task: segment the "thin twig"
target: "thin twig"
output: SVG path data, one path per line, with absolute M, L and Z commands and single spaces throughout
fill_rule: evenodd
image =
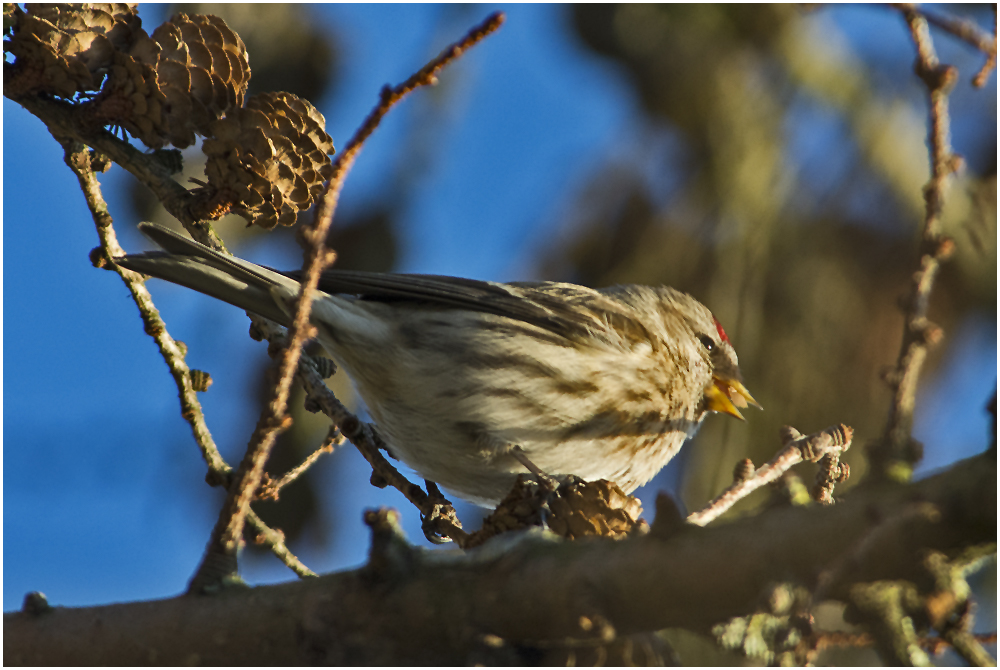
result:
M 980 88 L 984 87 L 991 72 L 996 69 L 997 61 L 997 54 L 996 47 L 998 27 L 997 20 L 997 6 L 995 2 L 992 6 L 994 17 L 994 25 L 992 37 L 994 46 L 992 53 L 988 54 L 986 60 L 980 70 L 973 78 L 973 84 L 976 88 Z
M 271 552 L 300 577 L 314 577 L 319 576 L 304 564 L 286 547 L 284 534 L 280 530 L 272 529 L 265 524 L 251 508 L 247 515 L 247 521 L 257 534 L 256 543 L 267 546 Z
M 910 291 L 905 301 L 905 322 L 900 352 L 894 370 L 885 377 L 893 389 L 893 399 L 883 436 L 869 450 L 875 476 L 888 479 L 907 480 L 920 456 L 920 448 L 911 438 L 916 392 L 921 371 L 929 349 L 944 337 L 941 328 L 927 319 L 930 294 L 942 262 L 954 252 L 954 241 L 941 235 L 941 220 L 949 178 L 959 166 L 960 160 L 951 152 L 948 107 L 948 95 L 958 76 L 956 68 L 940 64 L 935 52 L 926 19 L 909 6 L 902 8 L 918 53 L 915 70 L 929 90 L 929 148 L 932 178 L 924 187 L 925 214 L 921 235 L 921 254 L 917 271 L 913 275 Z
M 314 370 L 308 368 L 299 372 L 303 384 L 312 401 L 318 404 L 326 415 L 331 418 L 348 439 L 354 444 L 373 469 L 373 479 L 391 486 L 401 492 L 407 500 L 420 511 L 424 524 L 425 535 L 432 540 L 435 536 L 449 538 L 462 547 L 469 535 L 463 530 L 451 504 L 446 500 L 428 495 L 420 486 L 409 481 L 383 456 L 376 445 L 377 441 L 370 426 L 359 420 L 342 405 Z
M 996 55 L 996 38 L 981 28 L 971 20 L 954 16 L 937 14 L 922 7 L 907 3 L 893 5 L 905 12 L 909 12 L 921 17 L 930 23 L 952 34 L 987 55 Z
M 331 427 L 321 446 L 315 450 L 297 466 L 283 475 L 280 479 L 262 484 L 257 497 L 263 499 L 278 500 L 282 489 L 290 484 L 303 474 L 323 455 L 333 453 L 335 447 L 344 443 L 346 439 L 336 426 Z
M 191 381 L 191 371 L 185 361 L 185 350 L 169 334 L 147 289 L 142 275 L 118 266 L 108 260 L 125 254 L 117 240 L 111 215 L 103 198 L 100 185 L 91 166 L 92 157 L 86 146 L 76 140 L 61 138 L 65 153 L 65 162 L 76 175 L 92 215 L 101 244 L 99 262 L 119 275 L 130 292 L 140 312 L 146 332 L 154 339 L 177 385 L 183 418 L 189 423 L 194 437 L 209 468 L 208 478 L 213 483 L 225 483 L 232 470 L 231 466 L 223 459 L 205 422 L 202 409 Z M 316 575 L 305 566 L 285 547 L 283 534 L 270 528 L 253 513 L 251 523 L 264 544 L 281 560 L 300 576 Z
M 364 143 L 392 107 L 410 92 L 418 87 L 435 83 L 437 72 L 498 28 L 503 21 L 503 14 L 495 13 L 460 41 L 449 48 L 401 85 L 383 89 L 378 104 L 333 163 L 332 177 L 318 205 L 314 225 L 302 231 L 307 246 L 295 311 L 288 333 L 288 345 L 282 352 L 278 365 L 278 380 L 269 392 L 268 400 L 252 437 L 246 454 L 238 469 L 212 537 L 205 559 L 192 580 L 189 591 L 198 591 L 222 576 L 209 574 L 220 566 L 236 571 L 236 555 L 241 545 L 245 516 L 262 480 L 266 463 L 278 435 L 290 426 L 291 420 L 286 414 L 287 402 L 294 373 L 299 367 L 302 345 L 316 333 L 309 321 L 313 297 L 322 271 L 334 261 L 336 255 L 325 246 L 344 181 Z M 231 560 L 221 561 L 220 554 Z
M 181 415 L 189 423 L 195 440 L 212 475 L 225 475 L 232 469 L 223 459 L 205 422 L 203 411 L 192 384 L 190 369 L 184 359 L 186 353 L 168 333 L 140 274 L 120 267 L 108 260 L 125 254 L 117 240 L 111 216 L 102 195 L 100 185 L 91 167 L 91 155 L 86 146 L 77 141 L 61 138 L 65 153 L 65 162 L 76 175 L 92 215 L 101 244 L 101 260 L 121 277 L 136 303 L 143 321 L 145 332 L 154 339 L 177 385 L 181 407 Z
M 783 431 L 784 448 L 770 461 L 754 471 L 748 476 L 745 472 L 737 473 L 733 484 L 701 510 L 687 516 L 687 522 L 695 525 L 704 526 L 720 516 L 740 500 L 755 490 L 780 478 L 789 468 L 805 460 L 817 462 L 829 454 L 841 454 L 850 447 L 854 431 L 848 426 L 841 424 L 808 436 L 804 436 L 792 427 L 786 427 Z
M 366 139 L 374 132 L 387 112 L 405 96 L 421 86 L 437 84 L 437 73 L 462 55 L 465 51 L 478 43 L 497 30 L 504 23 L 505 15 L 501 12 L 494 12 L 482 23 L 474 28 L 461 40 L 448 47 L 421 69 L 396 87 L 385 86 L 380 93 L 380 102 L 370 113 L 351 139 L 343 152 L 335 158 L 333 176 L 325 198 L 316 217 L 315 233 L 328 228 L 344 176 L 350 169 Z

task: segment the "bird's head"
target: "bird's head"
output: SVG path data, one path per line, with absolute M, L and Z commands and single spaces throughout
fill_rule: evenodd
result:
M 665 313 L 673 316 L 674 323 L 667 328 L 675 331 L 675 337 L 683 343 L 682 350 L 690 365 L 701 370 L 701 379 L 708 380 L 704 388 L 702 406 L 705 411 L 722 412 L 743 420 L 740 409 L 750 406 L 761 407 L 743 384 L 737 354 L 723 327 L 707 308 L 689 295 L 668 288 L 661 298 Z

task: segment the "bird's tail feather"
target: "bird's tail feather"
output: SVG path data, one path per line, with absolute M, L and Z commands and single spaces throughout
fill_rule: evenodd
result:
M 138 225 L 141 232 L 164 249 L 164 251 L 133 254 L 113 259 L 117 264 L 128 269 L 178 284 L 255 313 L 287 326 L 291 319 L 276 299 L 272 289 L 281 287 L 293 293 L 298 293 L 298 282 L 270 269 L 216 251 L 156 224 L 142 223 Z

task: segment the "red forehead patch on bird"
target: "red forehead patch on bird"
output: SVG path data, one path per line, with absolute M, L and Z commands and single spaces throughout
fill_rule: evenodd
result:
M 723 342 L 729 343 L 729 339 L 722 326 L 718 320 L 713 316 L 713 320 L 716 326 L 718 333 L 720 337 Z

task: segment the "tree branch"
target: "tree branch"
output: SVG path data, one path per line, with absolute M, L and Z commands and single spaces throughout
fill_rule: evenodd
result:
M 982 88 L 985 84 L 989 74 L 996 67 L 997 49 L 996 4 L 993 5 L 994 17 L 994 29 L 992 35 L 981 28 L 977 24 L 970 20 L 949 15 L 940 15 L 910 3 L 897 3 L 892 5 L 907 14 L 917 16 L 943 30 L 966 42 L 986 55 L 986 60 L 980 71 L 973 77 L 973 85 L 978 88 Z
M 874 517 L 895 517 L 918 500 L 933 507 L 936 513 L 913 516 L 889 533 L 880 534 L 866 553 L 830 587 L 829 597 L 846 601 L 855 583 L 926 578 L 919 556 L 929 549 L 951 554 L 996 540 L 996 458 L 988 452 L 920 482 L 856 492 L 838 505 L 776 509 L 739 523 L 684 530 L 665 540 L 649 534 L 616 541 L 567 542 L 552 540 L 536 532 L 500 537 L 470 552 L 426 552 L 407 545 L 386 513 L 368 516 L 374 533 L 372 555 L 365 568 L 304 581 L 249 589 L 218 598 L 177 598 L 161 601 L 4 615 L 4 661 L 39 665 L 84 664 L 306 664 L 443 664 L 527 662 L 533 646 L 543 641 L 586 637 L 581 618 L 604 621 L 617 636 L 677 626 L 702 631 L 718 621 L 756 611 L 769 583 L 793 580 L 809 588 L 817 584 L 816 566 L 825 564 L 866 537 Z
M 191 371 L 185 361 L 185 348 L 170 336 L 145 285 L 142 275 L 117 266 L 110 260 L 125 253 L 118 243 L 112 223 L 112 218 L 101 193 L 100 185 L 91 166 L 91 155 L 86 146 L 78 141 L 56 136 L 65 149 L 65 162 L 76 175 L 92 215 L 100 240 L 100 256 L 97 262 L 113 270 L 121 277 L 138 308 L 143 321 L 145 332 L 154 339 L 174 379 L 178 389 L 182 417 L 189 423 L 195 440 L 212 474 L 226 475 L 231 468 L 223 459 L 205 422 L 203 412 L 192 383 Z
M 92 148 L 99 154 L 107 157 L 130 173 L 141 183 L 149 188 L 169 213 L 177 219 L 196 240 L 217 250 L 226 251 L 225 246 L 209 221 L 198 221 L 188 208 L 193 202 L 193 197 L 189 191 L 171 177 L 174 170 L 162 157 L 176 155 L 180 152 L 164 151 L 145 153 L 101 128 L 94 129 L 85 125 L 75 106 L 63 101 L 47 99 L 31 95 L 16 96 L 8 96 L 42 121 L 54 137 L 78 141 Z
M 943 334 L 941 328 L 927 319 L 930 296 L 941 263 L 954 252 L 954 241 L 940 234 L 945 197 L 951 175 L 960 167 L 961 161 L 951 150 L 948 105 L 948 95 L 959 75 L 955 67 L 941 64 L 938 60 L 925 18 L 910 5 L 901 5 L 901 9 L 908 24 L 918 54 L 915 71 L 929 89 L 929 143 L 931 178 L 924 188 L 925 212 L 921 235 L 919 267 L 913 276 L 909 294 L 905 299 L 905 319 L 901 347 L 895 367 L 885 377 L 893 391 L 893 399 L 884 431 L 880 439 L 868 449 L 874 477 L 899 481 L 909 480 L 914 465 L 922 456 L 922 449 L 911 437 L 916 394 L 921 371 L 929 349 L 941 341 Z

